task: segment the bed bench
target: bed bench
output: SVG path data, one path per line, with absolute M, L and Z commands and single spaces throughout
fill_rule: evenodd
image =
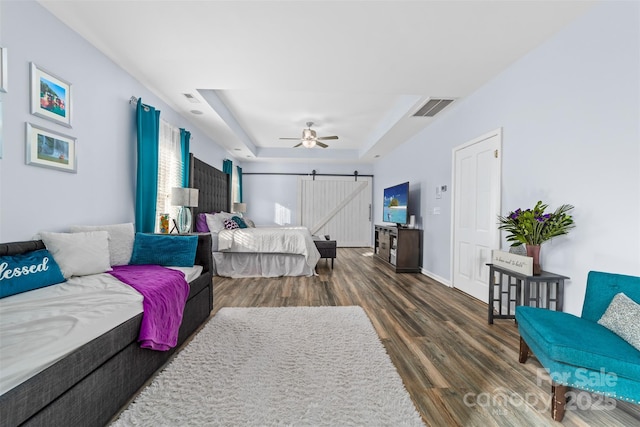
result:
M 334 240 L 330 240 L 330 235 L 321 236 L 317 236 L 313 236 L 314 243 L 320 254 L 321 259 L 331 259 L 331 270 L 334 266 L 334 261 L 336 257 L 337 253 L 337 242 Z

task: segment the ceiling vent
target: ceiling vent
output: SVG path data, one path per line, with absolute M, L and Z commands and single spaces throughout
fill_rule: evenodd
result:
M 189 93 L 183 93 L 183 96 L 191 103 L 200 103 L 200 101 L 193 95 Z
M 420 108 L 412 117 L 432 117 L 441 111 L 447 106 L 455 100 L 452 99 L 430 99 L 427 103 Z

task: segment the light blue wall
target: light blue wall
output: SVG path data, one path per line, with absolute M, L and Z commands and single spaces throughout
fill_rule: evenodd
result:
M 3 95 L 4 114 L 3 127 L 3 157 L 0 161 L 0 241 L 12 241 L 29 239 L 40 230 L 63 231 L 71 224 L 101 224 L 133 221 L 135 206 L 135 108 L 127 103 L 131 96 L 141 97 L 143 101 L 161 110 L 161 117 L 178 127 L 184 127 L 192 132 L 191 150 L 197 157 L 219 168 L 227 153 L 133 78 L 37 3 L 30 1 L 3 1 L 1 20 L 2 45 L 9 50 L 9 92 Z M 30 114 L 29 95 L 29 67 L 30 61 L 73 84 L 72 121 L 73 128 L 69 129 Z M 25 125 L 27 121 L 77 138 L 78 174 L 72 174 L 25 165 Z
M 408 180 L 412 185 L 411 202 L 420 227 L 424 229 L 424 271 L 448 283 L 451 276 L 451 190 L 435 200 L 435 186 L 446 185 L 451 189 L 451 149 L 500 126 L 503 130 L 503 211 L 530 206 L 540 198 L 554 207 L 563 203 L 575 204 L 576 230 L 543 246 L 542 261 L 546 269 L 572 277 L 567 287 L 567 310 L 576 313 L 581 309 L 587 272 L 592 269 L 640 275 L 640 65 L 640 5 L 636 2 L 603 2 L 470 96 L 448 110 L 433 124 L 374 165 L 249 163 L 243 165 L 244 172 L 309 172 L 374 174 L 374 218 L 381 217 L 382 188 Z M 1 44 L 9 49 L 9 93 L 3 95 L 3 157 L 0 161 L 0 241 L 28 240 L 39 230 L 63 230 L 72 223 L 94 224 L 133 221 L 135 182 L 135 137 L 133 108 L 127 102 L 132 94 L 159 108 L 172 124 L 192 130 L 192 152 L 217 168 L 230 155 L 71 30 L 33 1 L 1 2 Z M 29 65 L 31 61 L 73 83 L 73 129 L 68 129 L 29 114 Z M 78 174 L 69 174 L 25 165 L 25 122 L 37 124 L 78 138 Z M 295 219 L 297 178 L 267 178 L 255 175 L 244 179 L 248 216 L 266 224 L 274 222 L 274 202 L 290 208 Z M 427 214 L 435 207 L 441 207 L 441 215 Z
M 306 162 L 284 164 L 280 162 L 248 162 L 243 165 L 243 199 L 247 204 L 247 212 L 245 216 L 251 219 L 258 225 L 298 225 L 297 219 L 298 217 L 297 196 L 299 176 L 295 175 L 283 175 L 288 173 L 297 174 L 310 174 L 315 169 L 317 174 L 344 174 L 353 175 L 355 170 L 360 175 L 372 174 L 373 166 L 368 164 L 336 163 L 314 163 Z M 260 173 L 259 175 L 251 175 L 251 172 Z
M 640 276 L 640 2 L 604 2 L 570 25 L 553 38 L 524 57 L 476 92 L 442 115 L 435 123 L 375 164 L 374 200 L 381 198 L 383 187 L 407 180 L 420 189 L 420 222 L 424 232 L 423 268 L 430 275 L 451 282 L 451 192 L 444 193 L 442 199 L 435 200 L 435 185 L 447 185 L 451 190 L 452 156 L 453 148 L 497 128 L 503 128 L 502 212 L 533 206 L 537 200 L 542 200 L 554 208 L 563 203 L 573 204 L 577 227 L 571 233 L 544 244 L 542 251 L 542 264 L 546 270 L 570 276 L 566 291 L 565 311 L 580 313 L 588 270 L 608 271 Z M 441 206 L 441 216 L 429 214 L 435 206 Z M 381 206 L 377 204 L 375 218 L 380 215 Z

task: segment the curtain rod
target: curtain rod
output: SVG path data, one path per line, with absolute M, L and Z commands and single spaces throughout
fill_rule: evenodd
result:
M 346 177 L 355 177 L 356 182 L 359 176 L 364 177 L 369 177 L 373 178 L 375 176 L 371 174 L 367 174 L 361 175 L 356 171 L 352 174 L 326 174 L 318 173 L 314 170 L 310 173 L 285 173 L 253 172 L 243 172 L 243 176 L 248 175 L 271 175 L 294 176 L 312 176 L 315 181 L 315 176 L 323 176 Z
M 136 96 L 131 96 L 129 100 L 129 104 L 133 105 L 137 105 L 139 98 L 135 97 Z M 147 113 L 149 110 L 149 106 L 142 104 L 142 106 Z

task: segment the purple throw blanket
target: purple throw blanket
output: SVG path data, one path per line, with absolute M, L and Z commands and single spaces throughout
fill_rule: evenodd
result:
M 123 266 L 114 266 L 110 274 L 122 282 L 132 287 L 143 295 L 143 315 L 138 340 L 142 348 L 147 348 L 160 351 L 166 351 L 176 346 L 178 337 L 178 331 L 181 324 L 185 305 L 190 289 L 182 272 L 155 265 L 127 265 Z

